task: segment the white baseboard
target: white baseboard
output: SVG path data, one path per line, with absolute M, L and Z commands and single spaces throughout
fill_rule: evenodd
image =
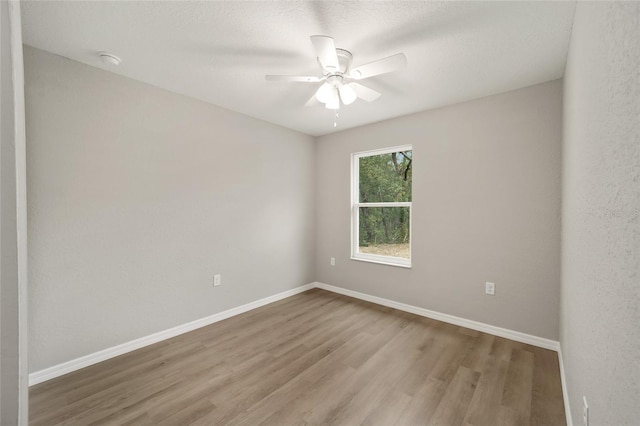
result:
M 552 340 L 495 326 L 471 320 L 418 307 L 346 289 L 322 283 L 316 282 L 315 287 L 352 297 L 407 312 L 433 319 L 464 327 L 535 346 L 556 351 L 559 351 L 559 342 Z
M 217 322 L 240 314 L 314 288 L 318 288 L 337 293 L 433 319 L 445 322 L 551 350 L 559 351 L 559 342 L 527 334 L 434 311 L 330 285 L 318 282 L 314 282 L 234 308 L 200 319 L 90 354 L 38 371 L 29 374 L 29 387 L 54 378 L 106 360 L 167 339 Z M 568 407 L 563 365 L 560 356 L 560 364 L 565 402 L 565 408 Z M 570 410 L 567 408 L 567 418 L 570 419 Z
M 558 352 L 558 356 L 562 388 L 564 403 L 566 418 L 567 426 L 573 426 L 572 416 L 569 399 L 567 387 L 566 380 L 563 357 L 561 346 L 559 344 Z
M 347 289 L 318 282 L 316 282 L 315 287 L 396 309 L 475 330 L 555 351 L 558 353 L 561 383 L 566 417 L 567 426 L 573 426 L 572 415 L 569 400 L 563 358 L 560 343 L 556 341 L 507 329 L 454 316 L 386 299 Z
M 280 300 L 311 289 L 315 287 L 315 282 L 292 289 L 240 306 L 159 332 L 90 354 L 29 374 L 29 386 L 37 384 L 126 353 L 179 335 L 223 320 Z

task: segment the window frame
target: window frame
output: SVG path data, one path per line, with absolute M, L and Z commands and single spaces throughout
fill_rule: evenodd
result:
M 359 200 L 360 196 L 359 179 L 359 162 L 360 158 L 403 151 L 412 151 L 412 160 L 413 158 L 413 149 L 412 145 L 403 145 L 393 147 L 364 151 L 351 154 L 351 259 L 355 260 L 408 268 L 412 268 L 412 241 L 413 223 L 412 201 L 408 202 L 387 202 L 361 203 Z M 360 207 L 409 207 L 409 259 L 359 252 L 359 219 Z M 413 200 L 413 185 L 411 199 Z

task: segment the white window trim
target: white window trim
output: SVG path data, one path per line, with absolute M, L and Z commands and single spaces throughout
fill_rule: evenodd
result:
M 360 152 L 351 154 L 351 259 L 355 260 L 407 268 L 411 268 L 413 219 L 412 202 L 391 202 L 359 203 L 359 159 L 365 157 L 403 151 L 413 151 L 412 144 L 387 148 Z M 409 207 L 409 259 L 365 253 L 359 253 L 359 207 Z

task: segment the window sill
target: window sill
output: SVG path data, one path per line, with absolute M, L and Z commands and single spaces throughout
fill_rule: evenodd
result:
M 412 265 L 411 264 L 407 264 L 397 263 L 391 260 L 381 260 L 351 256 L 351 260 L 361 261 L 363 262 L 372 263 L 390 266 L 398 267 L 407 269 L 411 269 Z

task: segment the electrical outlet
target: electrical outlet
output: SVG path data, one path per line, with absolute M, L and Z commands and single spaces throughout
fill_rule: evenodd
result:
M 486 282 L 485 289 L 485 293 L 488 295 L 495 295 L 495 283 L 490 282 Z
M 213 286 L 220 286 L 221 284 L 221 275 L 219 274 L 215 274 L 213 278 Z
M 589 426 L 589 408 L 587 403 L 586 396 L 583 396 L 583 425 L 585 426 Z
M 330 260 L 330 264 L 331 266 L 335 266 L 336 262 L 335 261 L 335 257 L 331 257 Z

